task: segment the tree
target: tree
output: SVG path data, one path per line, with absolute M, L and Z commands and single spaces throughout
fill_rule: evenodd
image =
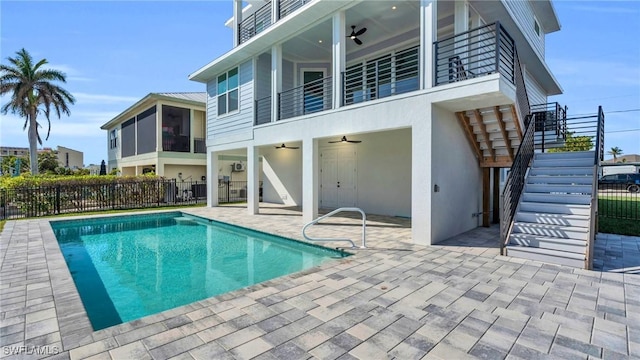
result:
M 103 159 L 101 162 L 100 168 L 99 175 L 105 175 L 107 174 L 105 161 Z
M 3 157 L 2 156 L 2 161 L 0 165 L 2 170 L 2 174 L 11 175 L 15 167 L 15 164 L 18 158 L 22 159 L 21 160 L 20 167 L 20 173 L 28 172 L 29 165 L 28 158 L 24 157 L 18 157 L 12 155 Z
M 565 140 L 565 143 L 562 147 L 550 149 L 548 152 L 566 152 L 585 151 L 590 151 L 593 147 L 593 142 L 591 136 L 573 136 L 574 132 L 567 132 L 567 136 Z
M 38 168 L 39 172 L 44 173 L 55 173 L 57 168 L 60 166 L 58 161 L 58 157 L 56 153 L 52 151 L 43 151 L 38 154 Z
M 35 63 L 30 54 L 23 48 L 17 52 L 14 58 L 8 56 L 9 65 L 0 64 L 0 96 L 11 93 L 11 97 L 8 103 L 3 106 L 1 110 L 2 114 L 11 113 L 25 118 L 23 130 L 28 127 L 28 134 L 30 153 L 31 174 L 38 175 L 37 144 L 43 145 L 38 129 L 41 125 L 37 121 L 37 116 L 43 113 L 48 123 L 48 128 L 45 140 L 49 138 L 51 125 L 50 118 L 52 108 L 59 119 L 62 114 L 70 115 L 69 104 L 75 104 L 75 99 L 71 94 L 53 82 L 66 83 L 66 75 L 59 71 L 51 69 L 44 69 L 43 66 L 49 62 L 45 58 Z
M 617 161 L 617 156 L 621 155 L 623 154 L 623 150 L 616 146 L 617 147 L 612 147 L 610 151 L 609 151 L 606 153 L 613 156 L 613 162 L 616 163 Z

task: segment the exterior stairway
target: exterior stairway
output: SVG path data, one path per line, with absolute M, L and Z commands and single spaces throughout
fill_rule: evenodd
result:
M 525 187 L 517 209 L 512 229 L 506 249 L 507 255 L 511 256 L 580 268 L 586 268 L 591 225 L 591 201 L 593 189 L 595 152 L 591 151 L 583 152 L 541 153 L 535 154 L 532 166 L 525 180 Z

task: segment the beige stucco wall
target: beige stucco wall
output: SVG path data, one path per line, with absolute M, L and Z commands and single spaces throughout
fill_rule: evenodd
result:
M 67 167 L 71 169 L 78 169 L 83 168 L 84 164 L 83 163 L 83 152 L 64 147 L 58 145 L 57 150 L 58 163 L 63 167 Z M 67 153 L 68 155 L 68 165 L 67 162 Z

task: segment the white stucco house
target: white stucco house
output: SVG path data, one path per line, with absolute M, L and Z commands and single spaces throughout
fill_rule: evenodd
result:
M 228 23 L 234 30 L 234 48 L 191 74 L 189 79 L 206 84 L 207 98 L 206 156 L 208 187 L 215 187 L 222 169 L 219 162 L 226 156 L 245 156 L 249 213 L 259 213 L 259 182 L 263 182 L 263 201 L 302 206 L 303 214 L 301 225 L 318 217 L 318 210 L 355 205 L 368 213 L 411 218 L 413 242 L 429 245 L 490 222 L 497 213 L 500 169 L 510 167 L 523 135 L 524 119 L 533 104 L 545 104 L 548 96 L 563 92 L 545 61 L 545 37 L 561 28 L 551 1 L 408 0 L 404 1 L 233 0 L 234 16 Z M 209 196 L 208 206 L 217 206 L 217 198 Z

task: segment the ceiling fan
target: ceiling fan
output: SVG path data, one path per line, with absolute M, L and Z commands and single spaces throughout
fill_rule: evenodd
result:
M 287 146 L 283 143 L 281 143 L 283 144 L 279 146 L 275 146 L 276 149 L 299 149 L 299 147 Z
M 357 27 L 354 25 L 351 26 L 352 30 L 352 31 L 350 35 L 348 35 L 349 38 L 353 40 L 357 45 L 361 45 L 363 44 L 362 41 L 357 37 L 363 34 L 367 31 L 367 28 L 363 28 L 357 31 L 357 33 L 355 29 Z
M 334 141 L 329 141 L 329 143 L 360 143 L 363 141 L 357 140 L 347 140 L 346 136 L 343 136 L 340 140 Z

